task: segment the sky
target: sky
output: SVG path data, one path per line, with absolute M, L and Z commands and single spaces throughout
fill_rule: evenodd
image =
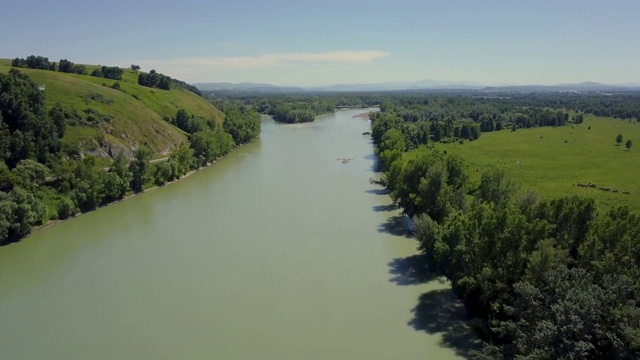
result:
M 152 69 L 186 82 L 251 82 L 298 86 L 417 81 L 424 79 L 473 82 L 485 85 L 518 84 L 557 84 L 593 81 L 613 84 L 640 83 L 640 0 L 513 0 L 505 1 L 483 0 L 438 1 L 422 0 L 277 0 L 176 1 L 154 0 L 123 1 L 61 0 L 46 2 L 31 0 L 4 0 L 0 14 L 0 58 L 25 57 L 32 54 L 46 56 L 51 60 L 68 59 L 76 63 L 127 67 L 135 63 L 147 71 Z

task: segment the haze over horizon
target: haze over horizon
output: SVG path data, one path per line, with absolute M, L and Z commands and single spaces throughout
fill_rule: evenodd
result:
M 73 0 L 48 3 L 27 0 L 5 4 L 0 18 L 0 31 L 11 35 L 4 39 L 0 58 L 25 57 L 32 54 L 46 56 L 55 61 L 65 58 L 77 63 L 127 66 L 138 63 L 145 71 L 152 69 L 188 82 L 248 82 L 295 86 L 318 86 L 334 84 L 408 82 L 426 79 L 473 82 L 486 85 L 511 84 L 517 85 L 536 84 L 546 85 L 592 81 L 611 84 L 640 83 L 640 75 L 637 70 L 640 48 L 633 45 L 640 30 L 637 15 L 640 11 L 640 2 L 631 0 L 597 1 L 593 0 L 535 1 L 518 2 L 506 1 L 475 2 L 470 0 L 442 3 L 419 1 L 339 1 L 335 0 L 302 2 L 293 0 L 217 2 L 193 1 L 175 2 L 142 0 L 134 3 L 116 0 L 106 4 Z

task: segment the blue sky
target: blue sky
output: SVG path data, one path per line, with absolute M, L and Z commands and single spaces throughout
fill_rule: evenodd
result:
M 587 81 L 614 83 L 640 83 L 640 0 L 438 1 L 416 0 L 407 1 L 349 0 L 211 1 L 121 1 L 59 1 L 9 0 L 0 12 L 0 58 L 26 57 L 31 54 L 43 55 L 55 60 L 63 58 L 79 63 L 127 66 L 135 62 L 145 70 L 152 69 L 189 82 L 262 82 L 285 85 L 322 85 L 338 83 L 365 83 L 430 79 L 475 82 L 483 84 L 552 84 Z

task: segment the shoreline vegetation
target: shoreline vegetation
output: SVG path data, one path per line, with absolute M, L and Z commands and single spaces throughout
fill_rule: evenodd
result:
M 603 148 L 594 146 L 573 156 L 594 158 L 594 148 L 617 153 L 622 164 L 632 164 L 629 153 L 615 150 L 623 140 L 603 130 L 605 126 L 596 121 L 583 124 L 585 116 L 565 109 L 549 110 L 545 99 L 558 104 L 559 97 L 591 112 L 609 111 L 625 115 L 616 120 L 608 119 L 614 129 L 638 129 L 638 94 L 613 96 L 575 94 L 539 95 L 532 96 L 520 95 L 480 106 L 477 101 L 457 96 L 388 96 L 382 112 L 373 115 L 372 136 L 382 173 L 381 180 L 370 179 L 371 183 L 385 186 L 395 205 L 414 222 L 413 235 L 421 252 L 420 263 L 414 266 L 432 276 L 444 276 L 451 284 L 453 291 L 464 304 L 478 335 L 484 342 L 483 350 L 470 352 L 474 359 L 494 359 L 532 358 L 541 359 L 640 359 L 640 256 L 640 216 L 625 205 L 601 209 L 595 199 L 581 192 L 583 187 L 573 186 L 560 197 L 550 197 L 531 189 L 521 189 L 510 173 L 495 164 L 470 168 L 466 159 L 451 150 L 451 146 L 464 147 L 495 139 L 497 134 L 486 134 L 479 140 L 480 133 L 497 131 L 501 137 L 519 137 L 532 131 L 559 132 L 562 127 L 591 140 L 604 141 Z M 636 166 L 620 167 L 620 173 L 632 180 Z M 552 181 L 562 173 L 576 170 L 565 166 L 546 180 Z M 552 150 L 568 152 L 564 147 L 546 145 Z M 498 147 L 501 152 L 514 151 L 515 147 Z M 537 144 L 546 138 L 536 136 L 530 142 Z M 442 120 L 419 119 L 424 116 L 442 117 Z M 484 148 L 475 146 L 475 157 Z M 598 131 L 591 131 L 591 126 L 599 126 Z M 474 182 L 473 170 L 479 173 Z M 613 196 L 619 195 L 609 192 L 599 192 Z M 546 159 L 547 168 L 553 163 Z
M 207 165 L 191 171 L 187 173 L 180 178 L 173 180 L 162 185 L 157 185 L 143 190 L 137 193 L 132 193 L 127 195 L 121 199 L 106 204 L 88 212 L 80 212 L 71 216 L 66 219 L 62 219 L 50 220 L 49 222 L 39 226 L 34 227 L 29 234 L 22 238 L 21 241 L 27 240 L 28 238 L 37 233 L 76 218 L 94 211 L 98 211 L 103 208 L 109 207 L 133 198 L 143 195 L 147 193 L 181 181 L 199 171 L 207 168 L 217 163 L 217 160 L 207 164 Z
M 165 183 L 161 185 L 157 185 L 143 190 L 141 192 L 133 193 L 127 195 L 121 199 L 111 202 L 88 212 L 80 212 L 71 216 L 66 219 L 61 219 L 51 220 L 44 224 L 32 228 L 31 232 L 20 240 L 22 241 L 26 240 L 33 235 L 63 223 L 94 211 L 98 211 L 102 208 L 112 206 L 142 195 L 185 180 L 192 175 L 203 170 L 206 170 L 225 158 L 225 155 L 196 169 L 190 171 L 179 178 Z M 236 146 L 234 150 L 240 148 L 245 145 L 249 144 L 257 139 L 257 137 L 252 140 L 252 141 Z M 10 242 L 4 246 L 12 244 Z
M 338 111 L 350 109 L 358 109 L 378 107 L 381 103 L 377 97 L 357 94 L 331 94 L 309 95 L 281 94 L 239 94 L 235 92 L 211 92 L 203 91 L 203 94 L 217 97 L 213 104 L 218 104 L 218 101 L 230 100 L 239 102 L 254 109 L 261 114 L 271 115 L 276 122 L 289 124 L 310 122 L 314 121 L 317 116 L 334 113 Z
M 193 114 L 180 107 L 174 116 L 163 116 L 162 127 L 181 134 L 181 141 L 168 151 L 153 150 L 149 143 L 141 138 L 129 137 L 116 138 L 104 127 L 90 123 L 77 126 L 76 112 L 59 103 L 52 104 L 46 100 L 48 94 L 27 75 L 12 67 L 7 74 L 0 73 L 0 159 L 0 229 L 0 246 L 19 241 L 33 232 L 42 231 L 67 219 L 131 197 L 184 178 L 222 158 L 234 148 L 254 140 L 260 134 L 260 117 L 257 112 L 238 102 L 220 101 L 217 108 L 206 100 L 181 88 L 176 90 L 170 82 L 164 96 L 185 96 L 212 109 L 212 113 L 224 114 L 224 119 Z M 81 143 L 65 142 L 70 133 L 68 124 L 76 124 L 75 129 L 90 129 L 97 132 L 105 131 L 100 141 L 104 151 L 84 150 Z M 88 75 L 68 74 L 30 68 L 30 75 L 80 76 L 84 78 L 92 78 Z M 155 127 L 144 131 L 145 138 L 158 137 L 162 128 Z M 74 93 L 51 92 L 52 96 L 76 97 Z M 109 137 L 120 144 L 117 148 L 112 147 L 105 139 Z M 128 84 L 127 86 L 143 89 L 141 85 Z M 84 83 L 76 83 L 73 89 L 84 86 Z M 111 104 L 107 99 L 96 97 L 100 101 Z M 88 115 L 96 117 L 95 112 L 88 111 Z

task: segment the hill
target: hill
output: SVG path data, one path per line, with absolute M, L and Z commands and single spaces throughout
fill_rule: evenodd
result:
M 32 228 L 57 219 L 64 220 L 80 212 L 86 212 L 122 199 L 127 195 L 177 180 L 189 173 L 214 162 L 235 147 L 255 139 L 260 131 L 259 113 L 232 102 L 218 102 L 226 115 L 200 96 L 197 88 L 154 71 L 144 75 L 114 67 L 77 65 L 62 59 L 59 66 L 43 57 L 29 56 L 26 60 L 17 58 L 7 65 L 5 60 L 0 67 L 0 245 L 16 241 L 28 234 Z M 144 86 L 138 85 L 138 76 Z M 85 76 L 90 70 L 93 76 Z
M 225 115 L 205 99 L 182 88 L 173 87 L 169 90 L 162 90 L 138 85 L 138 73 L 126 68 L 120 81 L 83 75 L 43 70 L 20 68 L 21 72 L 27 75 L 36 83 L 44 87 L 48 109 L 58 103 L 67 111 L 78 114 L 79 121 L 75 124 L 68 124 L 62 143 L 72 148 L 80 147 L 83 153 L 110 158 L 122 151 L 131 158 L 135 149 L 143 144 L 152 149 L 156 157 L 162 157 L 186 141 L 185 133 L 162 118 L 174 118 L 178 110 L 183 109 L 195 116 L 214 120 L 221 124 Z M 0 62 L 0 74 L 7 74 L 11 68 L 11 60 L 3 59 Z M 89 73 L 99 65 L 85 65 Z

